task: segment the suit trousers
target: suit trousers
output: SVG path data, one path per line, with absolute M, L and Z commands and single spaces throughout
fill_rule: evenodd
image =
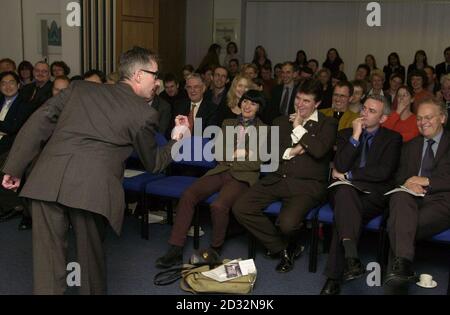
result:
M 399 192 L 392 195 L 390 202 L 390 212 L 388 222 L 388 230 L 391 248 L 392 252 L 395 257 L 401 257 L 413 261 L 415 254 L 415 241 L 432 237 L 432 236 L 450 228 L 450 208 L 446 200 L 434 200 L 428 196 L 423 197 L 425 198 L 416 197 L 404 192 Z
M 320 201 L 312 196 L 300 193 L 301 187 L 294 192 L 290 190 L 287 180 L 283 179 L 275 184 L 267 185 L 263 185 L 260 181 L 256 184 L 244 195 L 236 202 L 233 208 L 233 212 L 238 222 L 243 226 L 272 253 L 277 253 L 287 248 L 289 240 L 298 236 L 304 218 L 309 210 L 319 205 Z M 268 216 L 263 213 L 264 209 L 272 203 L 281 200 L 282 204 L 281 210 L 277 220 L 278 224 L 278 228 L 273 224 Z
M 172 229 L 169 244 L 179 246 L 184 246 L 189 228 L 190 228 L 196 205 L 203 200 L 207 198 L 214 193 L 219 192 L 218 197 L 210 206 L 212 225 L 212 233 L 211 246 L 215 247 L 219 247 L 223 245 L 225 238 L 229 220 L 229 216 L 231 208 L 238 197 L 248 189 L 248 184 L 234 179 L 228 171 L 214 175 L 201 177 L 184 192 L 176 208 L 176 215 L 174 225 Z
M 33 257 L 34 279 L 34 294 L 53 295 L 63 295 L 67 287 L 67 257 L 69 224 L 72 225 L 75 236 L 77 258 L 75 262 L 79 264 L 81 271 L 80 275 L 81 281 L 78 293 L 85 295 L 90 294 L 106 294 L 106 266 L 103 245 L 107 224 L 106 220 L 103 216 L 88 211 L 66 207 L 57 203 L 32 200 L 31 204 L 33 221 Z
M 342 242 L 343 239 L 349 239 L 358 243 L 361 233 L 365 225 L 371 220 L 381 214 L 382 214 L 387 205 L 387 201 L 384 196 L 375 192 L 371 192 L 371 194 L 366 194 L 362 193 L 350 186 L 344 185 L 339 185 L 332 193 L 331 201 L 334 209 L 334 223 L 330 248 L 325 274 L 329 278 L 338 280 L 342 277 L 345 261 L 345 254 Z

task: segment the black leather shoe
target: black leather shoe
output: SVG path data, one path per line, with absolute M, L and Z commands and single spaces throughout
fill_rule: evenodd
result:
M 175 246 L 171 246 L 169 250 L 165 255 L 161 257 L 156 260 L 156 267 L 161 268 L 169 268 L 177 265 L 181 265 L 182 263 L 183 256 L 182 247 Z
M 286 248 L 286 250 L 284 250 L 280 253 L 280 257 L 281 259 L 279 263 L 276 267 L 276 271 L 281 272 L 279 273 L 284 273 L 288 272 L 292 270 L 294 266 L 294 260 L 293 253 L 289 252 Z
M 412 266 L 412 262 L 404 258 L 400 257 L 395 257 L 393 261 L 392 268 L 386 276 L 385 283 L 389 285 L 398 286 L 404 284 L 408 282 L 414 282 L 418 281 L 417 276 L 413 270 Z
M 360 260 L 356 258 L 346 258 L 345 263 L 344 269 L 343 276 L 342 278 L 344 282 L 360 278 L 365 275 L 365 268 L 362 264 Z
M 277 271 L 281 273 L 290 272 L 293 268 L 295 259 L 299 258 L 304 250 L 304 246 L 300 244 L 297 244 L 293 245 L 289 245 L 288 248 L 282 251 L 278 254 L 281 259 L 279 264 L 277 265 L 276 270 Z
M 340 285 L 339 281 L 332 279 L 328 278 L 325 284 L 320 293 L 320 295 L 339 295 L 340 293 Z
M 0 215 L 0 222 L 5 222 L 10 220 L 22 214 L 22 211 L 20 211 L 15 208 L 12 208 L 4 212 Z
M 28 230 L 32 229 L 32 221 L 31 217 L 26 216 L 22 216 L 22 219 L 20 223 L 19 224 L 18 229 L 21 230 Z

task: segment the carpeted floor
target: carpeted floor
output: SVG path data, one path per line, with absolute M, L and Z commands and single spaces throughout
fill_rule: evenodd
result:
M 108 293 L 114 295 L 134 295 L 138 294 L 149 295 L 179 295 L 184 293 L 179 287 L 177 283 L 167 286 L 154 286 L 153 277 L 159 270 L 154 267 L 154 261 L 166 251 L 170 229 L 169 225 L 155 224 L 150 225 L 150 241 L 140 239 L 138 218 L 130 216 L 125 218 L 122 236 L 117 238 L 110 230 L 106 243 L 108 274 Z M 18 231 L 17 226 L 20 220 L 16 220 L 0 223 L 0 295 L 10 294 L 19 295 L 32 293 L 32 260 L 31 231 Z M 258 248 L 256 262 L 258 273 L 254 294 L 259 295 L 314 295 L 319 293 L 326 279 L 322 274 L 326 262 L 327 254 L 320 254 L 317 273 L 308 273 L 308 246 L 302 257 L 297 260 L 294 270 L 286 274 L 279 274 L 274 269 L 278 261 L 265 258 L 262 248 Z M 429 243 L 421 243 L 418 249 L 415 268 L 418 273 L 431 273 L 439 285 L 434 289 L 425 289 L 415 286 L 410 289 L 410 294 L 421 294 L 442 295 L 446 293 L 450 258 L 450 251 L 448 246 Z M 247 258 L 247 238 L 245 234 L 227 240 L 223 250 L 222 258 Z M 342 294 L 349 295 L 378 295 L 383 294 L 383 287 L 370 287 L 366 285 L 366 279 L 360 279 L 349 283 L 342 287 Z M 375 261 L 376 245 L 376 235 L 368 233 L 361 242 L 360 255 L 364 263 Z M 201 247 L 208 247 L 209 227 L 208 222 L 201 222 L 206 234 L 201 239 Z M 191 237 L 186 247 L 184 257 L 186 262 L 193 250 Z

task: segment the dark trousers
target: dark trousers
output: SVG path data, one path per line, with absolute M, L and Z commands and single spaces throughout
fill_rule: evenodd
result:
M 196 205 L 201 201 L 207 198 L 214 193 L 219 192 L 217 199 L 210 205 L 212 224 L 212 235 L 211 246 L 215 247 L 219 247 L 223 245 L 225 238 L 229 220 L 229 213 L 235 201 L 241 195 L 248 189 L 248 184 L 237 180 L 232 177 L 228 171 L 214 175 L 201 177 L 184 192 L 176 208 L 176 215 L 174 225 L 172 229 L 169 244 L 179 246 L 184 246 L 189 228 L 190 228 Z
M 32 200 L 31 204 L 33 220 L 33 244 L 34 294 L 63 294 L 67 287 L 67 258 L 69 223 L 72 225 L 75 234 L 77 258 L 75 262 L 81 266 L 81 286 L 79 290 L 79 294 L 106 294 L 106 269 L 103 245 L 106 229 L 106 220 L 103 216 L 87 211 L 66 207 L 57 203 Z
M 266 186 L 259 182 L 237 201 L 233 207 L 233 212 L 238 222 L 243 226 L 272 253 L 277 253 L 287 248 L 290 239 L 298 236 L 304 218 L 309 210 L 319 205 L 320 200 L 309 195 L 298 193 L 301 189 L 300 186 L 298 191 L 292 192 L 285 180 L 282 180 L 275 184 Z M 273 202 L 281 200 L 282 204 L 281 210 L 277 221 L 279 225 L 279 230 L 267 216 L 262 211 Z
M 415 253 L 415 241 L 418 240 L 429 238 L 438 233 L 450 228 L 450 207 L 446 200 L 433 200 L 428 196 L 422 198 L 413 196 L 407 193 L 401 192 L 393 194 L 390 200 L 390 211 L 388 223 L 388 230 L 391 248 L 393 255 L 397 257 L 401 257 L 413 261 Z
M 340 185 L 333 191 L 331 200 L 334 210 L 334 224 L 330 249 L 325 274 L 329 278 L 337 280 L 341 278 L 343 272 L 345 260 L 345 254 L 342 242 L 343 239 L 347 239 L 352 240 L 358 243 L 362 230 L 368 222 L 382 213 L 387 204 L 386 198 L 378 193 L 374 192 L 370 194 L 366 194 L 359 192 L 353 187 L 345 185 Z

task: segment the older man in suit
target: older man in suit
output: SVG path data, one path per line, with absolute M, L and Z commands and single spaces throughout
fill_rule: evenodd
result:
M 369 221 L 383 212 L 387 205 L 388 199 L 383 195 L 395 185 L 394 174 L 398 164 L 402 142 L 400 134 L 385 128 L 381 127 L 390 113 L 390 106 L 386 99 L 380 96 L 369 96 L 363 106 L 360 117 L 353 121 L 353 128 L 345 129 L 339 132 L 333 172 L 332 177 L 340 182 L 349 181 L 355 186 L 345 185 L 338 185 L 333 188 L 332 201 L 334 210 L 335 224 L 333 231 L 333 236 L 325 274 L 328 278 L 321 294 L 326 295 L 338 294 L 340 290 L 340 280 L 347 281 L 364 276 L 365 270 L 358 256 L 357 246 L 362 229 Z M 370 192 L 368 194 L 361 191 Z
M 181 115 L 187 115 L 191 123 L 191 127 L 195 129 L 195 124 L 199 122 L 198 118 L 202 120 L 202 132 L 209 126 L 218 126 L 218 106 L 215 104 L 207 100 L 205 96 L 206 86 L 201 76 L 201 75 L 195 73 L 188 76 L 186 80 L 186 84 L 185 88 L 187 92 L 189 99 L 176 103 L 173 109 L 173 113 L 174 117 Z
M 417 123 L 420 135 L 404 145 L 399 169 L 397 174 L 396 183 L 404 186 L 416 194 L 424 194 L 424 197 L 418 197 L 406 192 L 397 192 L 392 195 L 389 206 L 390 212 L 388 227 L 391 249 L 390 262 L 385 282 L 387 289 L 394 288 L 407 289 L 409 281 L 414 281 L 416 277 L 413 268 L 416 240 L 425 239 L 450 228 L 450 132 L 444 130 L 443 126 L 447 118 L 447 111 L 443 104 L 435 100 L 426 99 L 419 104 L 417 114 Z
M 77 262 L 81 267 L 80 294 L 104 294 L 106 290 L 106 272 L 103 245 L 107 220 L 116 233 L 120 233 L 124 211 L 124 194 L 122 186 L 124 162 L 135 148 L 147 171 L 160 171 L 171 161 L 170 150 L 174 140 L 165 147 L 158 150 L 155 136 L 159 116 L 144 100 L 149 98 L 155 84 L 158 68 L 156 56 L 146 49 L 135 47 L 121 56 L 119 69 L 122 81 L 115 85 L 102 85 L 81 81 L 73 82 L 71 86 L 43 105 L 26 123 L 18 135 L 3 169 L 5 175 L 2 183 L 5 188 L 15 190 L 20 186 L 21 178 L 28 164 L 41 151 L 41 143 L 47 142 L 35 164 L 22 190 L 20 196 L 32 199 L 33 234 L 34 294 L 63 294 L 67 286 L 66 272 L 69 223 L 73 226 L 77 247 Z M 187 121 L 187 117 L 178 117 L 178 124 Z
M 281 261 L 275 269 L 279 272 L 287 272 L 293 269 L 295 259 L 299 254 L 299 233 L 303 219 L 309 210 L 323 202 L 326 198 L 326 192 L 331 154 L 332 149 L 336 139 L 337 121 L 318 112 L 317 108 L 320 104 L 322 93 L 322 88 L 320 82 L 313 80 L 308 80 L 300 87 L 295 96 L 296 115 L 292 122 L 285 115 L 274 120 L 274 125 L 279 127 L 279 143 L 281 157 L 278 169 L 263 178 L 238 200 L 233 207 L 233 212 L 237 220 L 247 229 L 274 255 L 279 255 Z M 282 200 L 282 208 L 278 218 L 279 224 L 279 231 L 262 211 L 273 202 Z

